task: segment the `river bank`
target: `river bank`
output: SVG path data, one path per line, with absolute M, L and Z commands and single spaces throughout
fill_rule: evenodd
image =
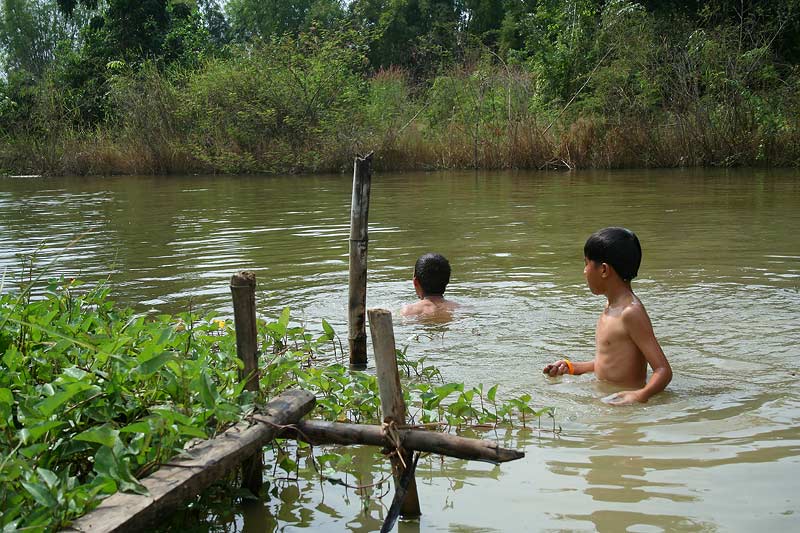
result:
M 182 136 L 150 140 L 159 131 L 130 129 L 58 132 L 45 138 L 21 137 L 7 138 L 0 143 L 0 170 L 9 175 L 96 175 L 279 174 L 350 173 L 355 155 L 374 151 L 375 170 L 382 172 L 414 170 L 547 170 L 750 167 L 761 168 L 797 167 L 800 162 L 800 125 L 795 124 L 778 132 L 768 132 L 758 124 L 752 124 L 742 131 L 734 131 L 734 124 L 720 124 L 713 116 L 693 114 L 689 116 L 669 116 L 661 120 L 630 120 L 619 123 L 593 116 L 554 126 L 530 117 L 516 121 L 493 121 L 479 126 L 480 133 L 468 132 L 469 124 L 451 124 L 442 129 L 435 129 L 424 122 L 411 122 L 400 131 L 388 130 L 377 132 L 367 124 L 353 124 L 357 132 L 350 137 L 345 133 L 335 139 L 311 135 L 299 147 L 285 148 L 277 155 L 270 139 L 263 139 L 247 147 L 237 143 L 234 136 L 217 138 L 207 153 L 201 153 L 192 139 Z M 424 103 L 407 103 L 409 108 L 429 106 Z

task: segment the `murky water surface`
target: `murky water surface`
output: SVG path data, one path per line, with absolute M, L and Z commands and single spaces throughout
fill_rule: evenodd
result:
M 483 435 L 526 450 L 525 459 L 499 467 L 433 458 L 422 461 L 417 474 L 424 516 L 419 523 L 401 523 L 400 531 L 797 531 L 800 527 L 800 386 L 800 173 L 747 171 L 693 171 L 481 174 L 457 173 L 375 175 L 370 217 L 369 306 L 396 309 L 413 298 L 412 265 L 419 253 L 436 250 L 450 257 L 454 272 L 448 295 L 464 305 L 452 323 L 435 326 L 397 320 L 395 334 L 411 357 L 427 356 L 449 380 L 500 385 L 500 395 L 531 393 L 537 406 L 555 405 L 561 435 L 533 431 Z M 91 281 L 109 277 L 121 303 L 171 312 L 200 307 L 230 315 L 229 282 L 232 272 L 247 268 L 257 272 L 259 312 L 272 317 L 286 304 L 314 330 L 325 317 L 346 340 L 347 247 L 351 177 L 191 177 L 0 179 L 0 262 L 6 289 L 20 279 L 19 255 L 36 253 L 39 269 Z M 565 353 L 578 360 L 592 356 L 594 323 L 605 301 L 590 294 L 582 278 L 582 243 L 593 230 L 609 225 L 624 225 L 639 233 L 645 256 L 634 288 L 649 309 L 656 333 L 676 373 L 668 391 L 642 406 L 615 409 L 598 401 L 606 392 L 589 376 L 546 379 L 541 366 Z M 283 496 L 223 514 L 212 527 L 224 530 L 378 530 L 390 498 L 366 501 L 340 486 L 322 486 L 313 479 L 281 483 Z M 349 482 L 370 483 L 387 471 L 368 449 L 358 454 L 361 475 Z

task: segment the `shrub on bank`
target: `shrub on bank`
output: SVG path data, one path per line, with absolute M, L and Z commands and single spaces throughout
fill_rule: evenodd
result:
M 800 160 L 798 115 L 800 70 L 781 63 L 772 47 L 775 32 L 742 20 L 739 26 L 658 17 L 632 1 L 618 0 L 569 20 L 545 7 L 522 27 L 520 48 L 501 53 L 480 44 L 464 44 L 463 61 L 426 69 L 424 80 L 396 66 L 370 73 L 367 62 L 368 36 L 351 30 L 320 31 L 230 46 L 216 55 L 202 54 L 194 61 L 124 63 L 121 59 L 92 67 L 102 70 L 102 86 L 78 89 L 60 85 L 58 68 L 38 82 L 20 74 L 0 82 L 0 168 L 17 173 L 79 174 L 144 173 L 282 173 L 350 170 L 354 154 L 375 151 L 378 169 L 658 167 L 689 166 L 797 165 Z

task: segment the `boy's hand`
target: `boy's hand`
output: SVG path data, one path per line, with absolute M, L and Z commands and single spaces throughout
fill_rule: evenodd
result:
M 569 366 L 566 361 L 562 359 L 550 364 L 546 365 L 543 370 L 543 373 L 547 374 L 552 377 L 569 373 Z
M 611 405 L 619 406 L 624 405 L 629 405 L 637 403 L 646 403 L 646 400 L 642 398 L 638 391 L 624 391 L 612 394 L 602 399 L 602 401 Z

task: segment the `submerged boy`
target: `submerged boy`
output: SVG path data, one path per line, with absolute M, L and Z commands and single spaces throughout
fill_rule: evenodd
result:
M 584 246 L 584 275 L 592 293 L 606 295 L 607 304 L 597 323 L 596 330 L 596 352 L 593 361 L 572 363 L 566 358 L 544 366 L 543 372 L 551 377 L 566 373 L 578 375 L 593 371 L 598 378 L 618 386 L 632 389 L 616 393 L 607 398 L 608 403 L 619 405 L 647 402 L 650 397 L 664 390 L 672 378 L 672 370 L 654 334 L 650 319 L 643 305 L 631 289 L 631 281 L 638 273 L 642 255 L 639 240 L 633 232 L 624 228 L 610 227 L 599 230 L 589 237 Z M 651 376 L 647 381 L 647 364 L 654 370 Z
M 420 301 L 412 304 L 405 305 L 401 310 L 402 315 L 408 317 L 448 317 L 458 305 L 454 302 L 447 300 L 443 296 L 450 278 L 451 268 L 447 259 L 439 253 L 426 253 L 418 258 L 415 264 L 413 279 L 415 291 Z

